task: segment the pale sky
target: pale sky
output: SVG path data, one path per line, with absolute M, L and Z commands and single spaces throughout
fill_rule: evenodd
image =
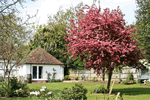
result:
M 61 5 L 65 9 L 70 8 L 70 6 L 73 6 L 74 7 L 81 2 L 83 2 L 85 4 L 92 5 L 93 1 L 94 0 L 38 0 L 35 2 L 29 2 L 25 4 L 26 9 L 22 10 L 23 13 L 27 12 L 27 13 L 32 15 L 36 13 L 37 10 L 39 10 L 37 17 L 39 20 L 39 24 L 47 24 L 48 17 L 47 16 L 47 15 L 52 14 L 56 14 L 56 13 Z M 125 17 L 124 18 L 127 23 L 126 23 L 127 25 L 135 23 L 136 19 L 135 18 L 135 10 L 137 9 L 136 7 L 135 0 L 101 0 L 100 3 L 101 8 L 104 9 L 107 7 L 111 9 L 111 10 L 113 9 L 117 9 L 118 5 L 122 11 L 123 14 L 125 14 Z

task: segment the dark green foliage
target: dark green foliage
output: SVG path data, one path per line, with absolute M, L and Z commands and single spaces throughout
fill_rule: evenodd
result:
M 56 80 L 53 79 L 49 81 L 50 83 L 57 82 L 62 82 L 62 80 L 58 79 L 57 80 L 55 79 Z
M 150 81 L 146 81 L 146 84 L 150 84 Z
M 129 81 L 134 80 L 134 78 L 133 73 L 128 72 L 128 75 L 126 80 Z
M 66 29 L 69 27 L 70 27 L 70 20 L 73 18 L 75 18 L 76 12 L 75 10 L 77 10 L 83 7 L 83 3 L 81 3 L 75 7 L 71 7 L 69 10 L 68 8 L 65 12 L 61 7 L 59 10 L 55 15 L 49 16 L 48 15 L 49 22 L 48 20 L 48 25 L 44 26 L 41 26 L 37 27 L 37 30 L 34 35 L 32 40 L 30 40 L 29 45 L 30 49 L 32 50 L 40 46 L 46 50 L 49 53 L 53 56 L 55 57 L 65 65 L 65 67 L 69 67 L 76 68 L 78 66 L 83 68 L 84 66 L 81 60 L 79 59 L 74 61 L 71 57 L 70 55 L 65 55 L 64 53 L 68 51 L 66 46 L 64 45 L 68 43 L 62 38 L 67 35 Z M 66 75 L 69 73 L 65 72 L 65 76 Z M 74 62 L 78 61 L 77 62 L 77 63 Z
M 64 79 L 66 80 L 70 80 L 70 79 L 69 75 L 65 75 Z
M 78 80 L 78 76 L 75 76 L 74 79 L 77 80 Z
M 120 78 L 119 77 L 119 82 L 117 83 L 122 83 L 123 80 Z
M 138 32 L 137 37 L 138 41 L 140 44 L 140 48 L 144 51 L 143 53 L 146 59 L 148 59 L 150 62 L 150 5 L 149 7 L 150 3 L 150 0 L 136 0 L 137 5 L 136 16 L 136 25 L 135 25 L 137 28 L 137 34 Z
M 133 73 L 128 72 L 128 75 L 126 80 L 122 82 L 125 84 L 135 84 L 136 82 L 134 79 Z
M 4 89 L 0 89 L 0 97 L 4 97 L 5 95 Z
M 93 77 L 92 80 L 93 81 L 98 81 L 97 77 Z
M 105 90 L 104 85 L 102 85 L 99 87 L 94 89 L 93 93 L 106 93 L 106 88 Z
M 29 96 L 30 93 L 29 90 L 30 92 L 29 88 L 26 83 L 22 83 L 21 81 L 18 81 L 18 79 L 14 77 L 12 77 L 10 81 L 10 82 L 9 86 L 10 84 L 9 89 L 8 89 L 7 85 L 3 85 L 5 86 L 3 90 L 4 90 L 5 94 L 5 96 L 16 97 L 25 97 Z M 6 92 L 7 90 L 8 92 L 9 93 Z
M 76 99 L 83 100 L 81 99 L 86 100 L 87 99 L 86 92 L 87 94 L 87 89 L 85 88 L 84 87 L 82 84 L 77 84 L 76 82 L 75 86 L 73 86 L 69 88 L 64 88 L 62 92 L 61 90 L 61 95 L 62 93 L 61 97 L 66 100 L 71 100 L 69 99 L 78 100 Z

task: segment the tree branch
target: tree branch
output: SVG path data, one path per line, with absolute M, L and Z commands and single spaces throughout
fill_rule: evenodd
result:
M 17 1 L 7 6 L 3 9 L 0 11 L 1 14 L 4 10 L 5 10 L 9 8 L 9 7 L 14 5 L 18 3 L 20 0 L 17 0 Z

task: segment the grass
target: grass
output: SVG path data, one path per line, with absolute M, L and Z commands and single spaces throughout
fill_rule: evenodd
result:
M 114 84 L 113 88 L 113 92 L 121 92 L 123 95 L 123 99 L 126 100 L 150 100 L 150 86 L 140 86 L 140 84 L 125 85 L 119 84 Z M 49 90 L 55 93 L 58 93 L 66 87 L 74 86 L 75 83 L 48 83 L 46 84 L 28 84 L 29 88 L 32 90 L 37 89 L 41 89 L 42 86 L 46 86 L 48 90 Z M 87 94 L 88 100 L 104 100 L 104 95 L 100 94 L 91 94 L 91 93 L 93 90 L 101 85 L 107 86 L 107 84 L 104 84 L 96 82 L 83 82 L 84 88 L 85 86 L 88 90 L 88 93 Z M 30 98 L 3 98 L 5 99 L 0 99 L 3 100 L 33 100 Z M 109 100 L 115 100 L 116 95 L 112 95 Z M 109 96 L 105 94 L 105 100 Z M 0 87 L 1 89 L 1 85 Z

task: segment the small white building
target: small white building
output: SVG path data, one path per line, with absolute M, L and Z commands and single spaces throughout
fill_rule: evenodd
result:
M 31 75 L 32 78 L 32 82 L 37 81 L 47 81 L 47 75 L 46 71 L 47 72 L 52 74 L 54 72 L 53 69 L 53 67 L 56 71 L 56 75 L 55 79 L 60 79 L 61 81 L 64 77 L 64 68 L 63 63 L 58 60 L 50 54 L 44 50 L 40 47 L 37 48 L 29 53 L 29 55 L 23 59 L 20 63 L 18 67 L 17 67 L 12 70 L 12 74 L 10 75 L 14 75 L 18 77 L 20 76 L 24 77 L 25 80 L 27 80 L 27 75 Z M 4 72 L 3 71 L 1 67 L 0 73 L 2 76 Z M 0 63 L 2 64 L 2 60 Z M 51 74 L 51 78 L 52 80 L 52 76 Z

